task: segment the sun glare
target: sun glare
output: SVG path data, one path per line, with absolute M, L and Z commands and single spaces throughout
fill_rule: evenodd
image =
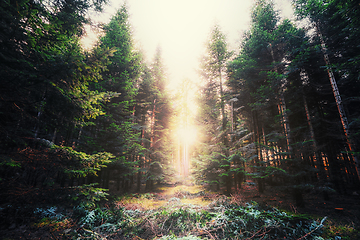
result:
M 181 142 L 188 145 L 192 145 L 195 141 L 196 140 L 197 132 L 195 127 L 187 126 L 189 127 L 179 128 L 177 132 L 178 134 L 178 136 Z
M 176 133 L 178 140 L 178 150 L 176 159 L 178 172 L 179 176 L 184 180 L 188 177 L 190 172 L 191 166 L 191 161 L 190 161 L 192 153 L 191 154 L 194 145 L 196 141 L 197 132 L 195 127 L 191 126 L 186 126 L 188 127 L 180 127 L 176 132 Z

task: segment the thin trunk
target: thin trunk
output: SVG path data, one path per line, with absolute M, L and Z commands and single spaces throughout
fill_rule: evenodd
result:
M 103 184 L 103 188 L 108 189 L 109 189 L 109 176 L 110 174 L 109 169 L 105 168 L 103 168 L 102 174 Z
M 46 91 L 48 90 L 45 90 L 40 104 L 40 108 L 39 108 L 36 120 L 36 125 L 34 129 L 35 133 L 34 134 L 34 138 L 36 139 L 38 135 L 40 128 L 40 118 L 42 114 L 45 103 L 46 104 L 45 100 L 46 102 Z
M 146 159 L 145 155 L 147 154 L 143 153 L 143 156 L 139 156 L 139 168 L 137 178 L 137 191 L 140 192 L 141 188 L 142 173 L 141 169 L 144 168 L 145 168 Z M 141 144 L 142 148 L 145 148 L 145 141 L 144 143 L 145 135 L 145 128 L 143 126 L 142 130 L 141 135 Z M 141 122 L 142 126 L 146 125 L 145 124 L 145 114 L 142 114 L 142 118 Z
M 153 104 L 153 108 L 151 120 L 151 136 L 150 143 L 151 147 L 150 145 L 151 148 L 154 147 L 154 140 L 155 136 L 154 138 L 155 128 L 155 119 L 156 103 L 156 99 L 154 99 Z
M 319 179 L 323 181 L 327 180 L 326 179 L 326 175 L 322 159 L 319 157 L 317 144 L 316 143 L 315 135 L 313 127 L 311 120 L 310 111 L 309 113 L 308 105 L 304 94 L 303 96 L 304 106 L 306 113 L 307 120 L 309 127 L 310 135 L 311 139 L 313 142 L 313 150 L 314 152 L 313 159 L 314 157 L 313 161 L 316 165 L 320 173 L 319 174 Z
M 82 130 L 83 126 L 81 126 L 79 130 L 78 136 L 76 142 L 74 140 L 73 146 L 75 147 L 79 145 L 80 139 L 82 134 Z
M 260 167 L 264 167 L 263 160 L 262 150 L 261 143 L 261 136 L 259 128 L 259 118 L 257 112 L 255 114 L 256 119 L 257 133 L 257 142 L 259 143 L 258 146 L 258 166 Z M 261 172 L 261 176 L 262 177 L 258 178 L 258 189 L 259 193 L 263 193 L 265 189 L 265 186 L 264 179 L 262 178 L 264 174 L 265 173 Z
M 346 139 L 346 142 L 349 148 L 350 152 L 350 154 L 353 158 L 357 173 L 357 180 L 360 180 L 360 166 L 357 158 L 352 154 L 353 150 L 354 150 L 353 145 L 349 138 L 349 125 L 348 121 L 343 105 L 342 101 L 336 81 L 336 80 L 333 73 L 331 68 L 330 67 L 329 68 L 330 64 L 329 58 L 327 53 L 327 49 L 324 41 L 319 27 L 317 23 L 316 26 L 321 42 L 322 49 L 324 56 L 324 60 L 326 64 L 328 74 L 332 88 L 336 103 L 341 121 Z
M 264 125 L 263 121 L 262 124 L 262 130 L 263 144 L 264 146 L 262 151 L 264 162 L 266 162 L 266 165 L 269 166 L 269 162 L 268 149 L 268 145 L 266 139 Z
M 57 132 L 57 128 L 55 128 L 53 134 L 52 141 L 55 145 L 55 143 Z
M 224 149 L 224 153 L 226 157 L 229 157 L 228 147 L 228 143 L 226 133 L 225 135 L 226 129 L 226 118 L 225 113 L 224 98 L 223 91 L 222 80 L 221 67 L 219 67 L 219 71 L 220 89 L 220 97 L 221 105 L 222 121 L 222 125 L 223 137 L 222 141 L 224 145 L 223 147 Z M 227 177 L 226 175 L 226 190 L 227 194 L 230 194 L 231 192 L 231 185 L 230 166 L 230 162 L 229 162 L 227 167 L 225 167 L 225 170 L 228 175 Z
M 221 104 L 222 120 L 222 130 L 225 131 L 226 125 L 226 121 L 225 112 L 223 91 L 222 80 L 221 68 L 219 68 L 219 72 L 220 86 L 220 98 Z
M 66 136 L 65 141 L 64 141 L 66 146 L 72 146 L 73 141 L 72 143 L 71 141 L 73 137 L 74 131 L 76 126 L 77 125 L 72 122 L 69 122 L 68 125 L 67 133 Z
M 155 121 L 156 103 L 156 99 L 154 99 L 153 103 L 153 107 L 151 121 L 151 130 L 150 143 L 150 147 L 152 151 L 154 147 L 155 135 L 154 137 L 155 131 Z M 148 167 L 149 170 L 146 183 L 146 189 L 148 190 L 152 190 L 152 188 L 153 184 L 151 179 L 152 177 L 151 168 L 150 170 L 151 158 L 149 154 L 148 162 L 149 160 Z
M 116 179 L 116 190 L 119 191 L 120 189 L 121 183 L 121 179 L 120 174 L 117 174 Z
M 279 90 L 279 111 L 282 117 L 282 124 L 284 129 L 284 133 L 287 141 L 287 149 L 291 157 L 292 152 L 292 148 L 291 144 L 292 144 L 290 132 L 290 126 L 286 110 L 286 104 L 284 96 L 284 84 L 282 84 Z M 273 51 L 271 43 L 268 45 L 270 46 L 270 50 L 273 62 L 274 64 L 275 62 L 275 60 Z M 278 72 L 277 68 L 275 68 L 275 71 Z
M 290 126 L 286 110 L 286 105 L 283 93 L 281 93 L 279 97 L 279 105 L 280 113 L 282 117 L 282 124 L 284 129 L 284 133 L 286 138 L 287 144 L 287 152 L 288 150 L 290 157 L 291 155 L 293 150 L 291 144 L 292 146 L 292 143 L 290 131 Z
M 141 188 L 141 173 L 140 169 L 141 167 L 141 163 L 139 166 L 139 171 L 137 173 L 137 192 L 140 192 Z
M 233 104 L 234 106 L 234 101 L 231 101 L 231 131 L 233 134 L 234 130 L 234 107 Z

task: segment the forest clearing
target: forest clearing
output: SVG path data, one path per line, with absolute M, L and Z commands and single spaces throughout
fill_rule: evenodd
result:
M 1 0 L 0 8 L 0 239 L 232 239 L 308 239 L 321 240 L 360 239 L 360 107 L 360 4 L 354 0 L 184 0 L 180 1 L 160 0 L 108 0 Z M 281 3 L 292 9 L 285 15 Z M 86 44 L 91 34 L 94 38 L 92 44 Z M 230 36 L 237 32 L 236 44 Z M 101 13 L 107 20 L 98 20 Z

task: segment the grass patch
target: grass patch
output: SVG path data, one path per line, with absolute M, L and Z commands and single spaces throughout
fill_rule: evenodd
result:
M 198 205 L 204 207 L 209 205 L 212 201 L 210 200 L 204 200 L 204 199 L 200 197 L 195 197 L 197 198 L 188 199 L 190 198 L 185 198 L 180 200 L 182 204 L 189 205 Z
M 173 195 L 180 192 L 192 194 L 195 194 L 200 192 L 205 191 L 204 187 L 203 187 L 199 185 L 188 186 L 186 185 L 177 185 L 179 186 L 171 187 L 160 187 L 159 190 L 161 190 L 163 194 L 168 195 Z
M 322 237 L 326 239 L 340 239 L 344 240 L 360 239 L 360 229 L 358 226 L 346 224 L 342 224 L 336 221 L 332 220 L 328 220 L 325 225 L 324 228 L 323 232 Z
M 129 209 L 133 209 L 150 210 L 158 208 L 166 204 L 168 202 L 165 200 L 159 200 L 155 199 L 155 195 L 153 194 L 132 194 L 130 195 L 126 195 L 119 198 L 115 201 L 115 204 L 121 207 L 123 207 L 129 210 Z

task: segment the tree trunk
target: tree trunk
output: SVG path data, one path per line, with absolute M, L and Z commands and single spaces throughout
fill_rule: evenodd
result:
M 264 192 L 265 188 L 264 180 L 263 178 L 259 178 L 257 179 L 258 187 L 258 191 L 260 194 Z
M 224 154 L 227 158 L 229 157 L 228 146 L 228 141 L 226 131 L 226 122 L 225 109 L 222 81 L 221 67 L 220 65 L 218 72 L 219 72 L 220 88 L 220 99 L 221 105 L 222 121 L 222 125 L 223 137 L 222 141 L 224 145 L 223 148 Z M 228 166 L 224 169 L 228 175 L 226 177 L 225 181 L 226 189 L 226 193 L 229 195 L 231 192 L 231 182 L 230 167 L 231 163 L 229 162 L 228 161 Z
M 121 182 L 121 178 L 119 173 L 117 173 L 116 176 L 116 190 L 119 191 L 120 190 Z
M 317 23 L 316 26 L 321 42 L 322 49 L 324 56 L 324 60 L 327 66 L 327 70 L 330 81 L 335 99 L 343 129 L 346 138 L 346 142 L 348 146 L 350 151 L 350 155 L 351 155 L 354 162 L 352 163 L 355 165 L 357 176 L 357 183 L 359 183 L 360 177 L 360 166 L 358 160 L 352 153 L 354 150 L 353 145 L 349 138 L 349 126 L 348 122 L 339 91 L 334 75 L 331 68 L 329 67 L 330 65 L 329 57 L 328 56 L 326 46 L 324 41 L 319 27 Z
M 141 173 L 140 169 L 137 173 L 137 186 L 136 191 L 139 192 L 140 192 L 141 188 Z
M 57 129 L 58 128 L 55 128 L 53 134 L 52 141 L 55 145 L 56 144 L 55 141 L 56 141 Z
M 153 108 L 151 120 L 151 136 L 150 143 L 151 147 L 150 145 L 151 148 L 154 147 L 154 141 L 155 135 L 154 137 L 155 127 L 155 119 L 156 103 L 156 99 L 154 99 L 153 104 Z
M 286 110 L 286 105 L 283 93 L 281 93 L 279 97 L 279 105 L 280 113 L 282 117 L 282 124 L 284 129 L 284 133 L 286 138 L 287 144 L 287 150 L 289 153 L 290 159 L 293 151 L 291 144 L 292 146 L 292 143 L 290 131 L 290 127 L 288 118 Z
M 79 131 L 78 136 L 76 142 L 74 140 L 73 145 L 75 147 L 77 147 L 79 144 L 82 132 L 83 125 L 82 127 L 81 125 Z
M 291 158 L 292 150 L 292 144 L 290 132 L 290 127 L 288 118 L 286 110 L 286 104 L 284 96 L 284 84 L 281 84 L 279 91 L 279 97 L 278 95 L 279 102 L 278 106 L 280 115 L 282 116 L 282 123 L 284 130 L 284 134 L 286 138 L 287 144 L 287 150 L 289 153 L 290 158 Z M 275 63 L 275 59 L 271 43 L 269 45 L 273 63 Z M 275 68 L 275 71 L 278 72 L 277 68 Z
M 299 207 L 303 207 L 305 206 L 305 202 L 304 202 L 302 190 L 296 188 L 294 189 L 293 190 L 293 197 L 295 201 L 296 206 Z
M 47 89 L 46 89 L 43 94 L 42 100 L 41 100 L 40 104 L 40 108 L 39 108 L 36 120 L 36 124 L 34 130 L 34 132 L 35 130 L 34 135 L 35 140 L 38 136 L 38 135 L 40 128 L 40 118 L 42 114 L 44 106 L 45 106 L 46 102 L 45 103 L 46 99 L 46 95 Z

